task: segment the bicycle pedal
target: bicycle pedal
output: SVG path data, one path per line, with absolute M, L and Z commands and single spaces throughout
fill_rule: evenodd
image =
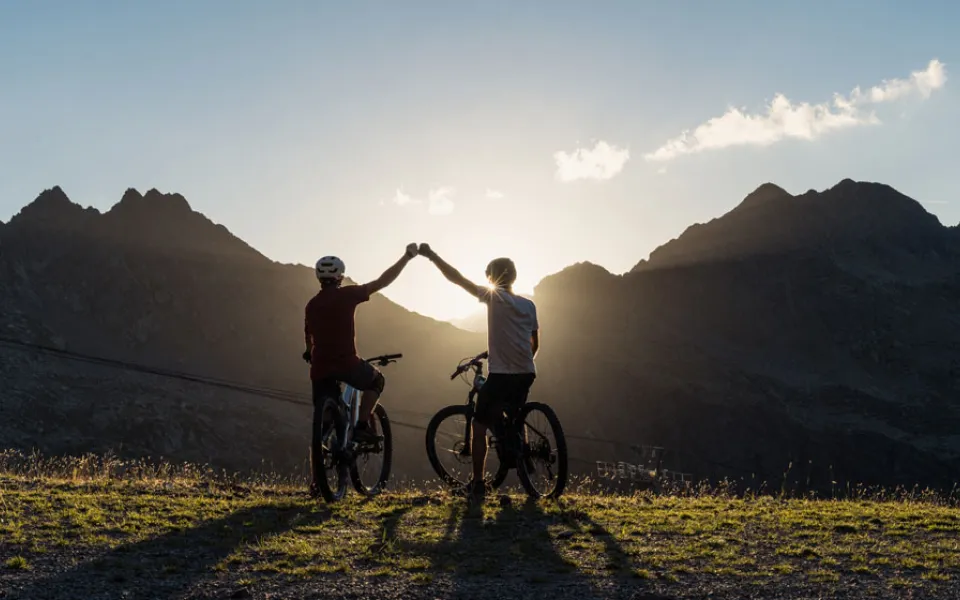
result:
M 381 441 L 358 441 L 356 444 L 357 451 L 370 452 L 382 452 L 383 448 L 383 445 Z

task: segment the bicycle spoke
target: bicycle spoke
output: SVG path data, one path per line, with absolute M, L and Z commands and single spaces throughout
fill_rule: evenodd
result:
M 455 485 L 465 484 L 472 478 L 473 458 L 470 449 L 471 440 L 465 438 L 466 428 L 466 414 L 461 412 L 457 412 L 446 415 L 440 419 L 428 434 L 428 446 L 431 450 L 436 461 L 435 467 L 448 484 Z M 484 471 L 484 480 L 492 480 L 499 467 L 499 461 L 496 453 L 492 448 L 488 451 Z
M 523 455 L 524 467 L 529 486 L 537 496 L 547 496 L 553 494 L 559 482 L 558 472 L 557 468 L 561 459 L 559 455 L 559 445 L 555 435 L 554 429 L 547 415 L 539 408 L 533 407 L 525 416 L 519 433 L 525 441 L 523 445 Z M 545 421 L 541 426 L 540 420 Z
M 372 432 L 381 437 L 380 441 L 374 443 L 364 442 L 356 445 L 350 470 L 350 475 L 356 490 L 363 495 L 372 496 L 380 493 L 388 480 L 392 461 L 392 440 L 390 428 L 385 409 L 380 405 L 374 411 L 373 427 Z
M 322 426 L 319 443 L 320 449 L 319 464 L 315 466 L 315 475 L 314 482 L 328 502 L 336 501 L 343 497 L 346 488 L 345 471 L 345 466 L 342 461 L 341 440 L 341 430 L 342 418 L 333 400 L 328 400 L 322 410 Z

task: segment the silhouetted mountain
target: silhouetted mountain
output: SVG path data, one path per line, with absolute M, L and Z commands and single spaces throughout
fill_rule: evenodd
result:
M 132 244 L 139 248 L 151 248 L 167 255 L 177 253 L 213 255 L 218 261 L 238 259 L 266 258 L 220 225 L 214 223 L 200 213 L 193 211 L 186 199 L 181 194 L 163 194 L 153 188 L 142 195 L 135 189 L 128 189 L 120 201 L 104 214 L 93 208 L 84 209 L 71 201 L 59 186 L 45 191 L 10 220 L 11 230 L 24 235 L 51 235 L 63 238 L 79 236 L 83 239 L 95 239 L 101 243 Z
M 552 388 L 583 402 L 569 405 L 565 417 L 598 432 L 679 450 L 683 468 L 699 473 L 774 480 L 792 463 L 795 478 L 828 489 L 829 481 L 952 485 L 960 465 L 960 401 L 960 321 L 955 317 L 960 300 L 960 244 L 955 234 L 913 200 L 884 185 L 844 180 L 829 190 L 793 196 L 770 184 L 762 186 L 731 212 L 706 224 L 692 226 L 622 278 L 580 265 L 543 280 L 536 290 L 546 336 L 540 361 Z
M 766 183 L 724 216 L 692 227 L 622 276 L 584 262 L 543 279 L 534 292 L 544 333 L 533 397 L 555 405 L 568 433 L 663 446 L 672 452 L 667 464 L 700 475 L 777 483 L 792 463 L 790 478 L 821 490 L 848 483 L 952 485 L 960 463 L 958 400 L 960 365 L 960 237 L 913 200 L 884 185 L 845 180 L 825 191 L 793 195 Z M 192 209 L 181 196 L 128 190 L 122 201 L 104 214 L 74 205 L 59 188 L 52 188 L 0 228 L 0 335 L 72 350 L 264 386 L 308 392 L 306 366 L 300 361 L 303 305 L 317 287 L 311 268 L 274 263 Z M 306 457 L 309 409 L 196 384 L 15 351 L 0 346 L 0 438 L 4 445 L 72 452 L 118 448 L 129 455 L 158 454 L 234 468 L 254 466 L 262 457 L 282 469 Z M 465 390 L 446 379 L 455 361 L 486 346 L 482 336 L 412 313 L 378 296 L 359 309 L 359 344 L 362 354 L 401 351 L 406 359 L 388 369 L 385 399 L 397 422 L 425 423 L 422 414 L 462 400 Z M 397 475 L 427 474 L 421 430 L 398 426 Z M 571 439 L 576 471 L 591 473 L 593 459 L 634 459 L 628 449 Z
M 761 255 L 802 254 L 809 256 L 829 256 L 847 270 L 868 269 L 874 276 L 904 277 L 907 269 L 919 269 L 914 276 L 942 277 L 945 273 L 938 264 L 932 272 L 928 259 L 956 253 L 954 231 L 944 227 L 916 201 L 883 184 L 854 182 L 846 179 L 821 194 L 812 190 L 798 196 L 792 196 L 775 185 L 765 184 L 746 197 L 742 203 L 728 213 L 707 223 L 692 225 L 678 238 L 654 250 L 647 261 L 641 261 L 633 271 L 735 260 Z
M 312 268 L 274 263 L 192 208 L 181 195 L 127 190 L 120 202 L 104 213 L 72 203 L 60 188 L 51 188 L 13 217 L 0 234 L 0 335 L 78 352 L 249 384 L 309 393 L 307 367 L 302 361 L 304 304 L 318 289 Z M 3 357 L 3 413 L 18 416 L 0 425 L 0 441 L 24 447 L 36 446 L 51 452 L 114 448 L 121 444 L 132 454 L 157 454 L 239 468 L 259 464 L 261 457 L 281 466 L 306 456 L 309 410 L 216 389 L 0 349 Z M 402 352 L 405 360 L 386 369 L 387 385 L 383 401 L 400 410 L 436 410 L 429 400 L 440 389 L 449 390 L 448 372 L 456 365 L 449 357 L 473 354 L 484 348 L 483 338 L 408 311 L 378 295 L 358 310 L 358 347 L 363 354 Z M 385 269 L 402 253 L 402 249 L 383 257 Z M 398 433 L 415 437 L 418 450 L 423 445 L 416 432 Z
M 789 200 L 792 196 L 787 191 L 772 183 L 764 183 L 753 192 L 747 196 L 733 211 L 740 211 L 763 206 L 773 202 Z

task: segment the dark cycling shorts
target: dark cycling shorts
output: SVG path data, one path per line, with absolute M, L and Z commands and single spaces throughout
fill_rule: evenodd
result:
M 485 382 L 478 395 L 474 419 L 484 425 L 491 427 L 499 421 L 504 411 L 511 412 L 525 404 L 530 389 L 535 379 L 535 374 L 514 374 L 492 373 Z
M 365 361 L 361 361 L 351 368 L 339 373 L 333 373 L 329 377 L 312 381 L 313 401 L 315 405 L 330 396 L 338 397 L 341 390 L 339 383 L 345 383 L 361 391 L 375 390 L 378 394 L 382 394 L 385 382 L 383 375 L 376 367 Z

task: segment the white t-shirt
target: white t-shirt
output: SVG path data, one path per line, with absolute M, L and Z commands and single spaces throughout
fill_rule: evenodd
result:
M 483 286 L 478 286 L 478 299 L 487 305 L 489 372 L 507 374 L 536 374 L 536 369 L 531 344 L 531 334 L 539 329 L 536 307 L 531 300 L 503 290 L 492 290 Z

